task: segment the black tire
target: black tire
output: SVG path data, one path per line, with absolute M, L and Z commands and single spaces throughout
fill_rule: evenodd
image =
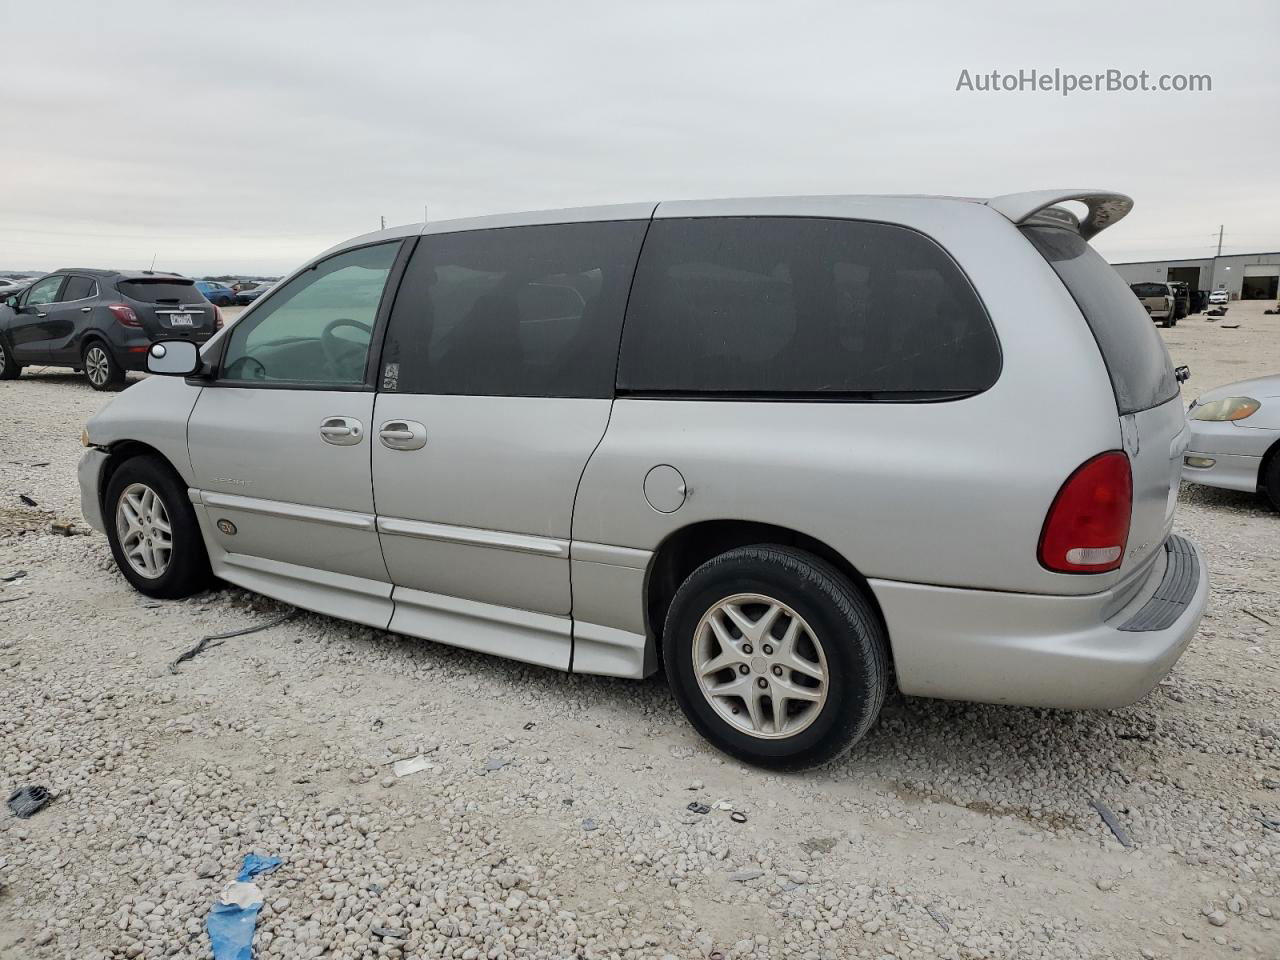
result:
M 1173 326 L 1173 322 L 1169 316 L 1160 321 L 1160 326 L 1164 328 L 1168 328 Z
M 177 599 L 190 596 L 206 588 L 211 580 L 208 556 L 185 485 L 167 463 L 155 456 L 139 456 L 127 460 L 111 476 L 103 502 L 103 517 L 112 554 L 120 571 L 135 589 L 149 596 L 161 599 Z M 167 566 L 159 576 L 147 577 L 138 572 L 125 555 L 117 520 L 117 511 L 122 495 L 136 484 L 142 484 L 154 491 L 163 505 L 170 526 L 172 547 Z
M 1260 479 L 1267 499 L 1274 510 L 1280 512 L 1280 449 L 1275 449 L 1270 455 L 1268 464 Z
M 668 679 L 675 698 L 692 725 L 715 747 L 749 764 L 780 770 L 799 770 L 828 762 L 845 754 L 872 726 L 883 704 L 890 674 L 885 630 L 867 597 L 828 562 L 804 551 L 780 545 L 762 544 L 733 549 L 699 566 L 677 590 L 664 624 L 663 649 Z M 815 715 L 794 735 L 765 739 L 735 727 L 701 690 L 694 664 L 694 643 L 700 622 L 720 602 L 741 594 L 758 595 L 779 602 L 803 619 L 820 642 L 826 665 L 826 699 L 812 709 Z M 777 670 L 755 656 L 743 677 L 760 672 L 754 683 L 771 683 L 766 673 Z M 772 629 L 785 629 L 779 621 Z
M 16 379 L 21 373 L 22 367 L 14 358 L 4 339 L 0 337 L 0 380 Z
M 111 391 L 118 390 L 123 386 L 125 379 L 125 372 L 115 358 L 109 346 L 101 340 L 91 339 L 85 343 L 82 352 L 83 369 L 87 381 L 93 389 L 101 391 Z

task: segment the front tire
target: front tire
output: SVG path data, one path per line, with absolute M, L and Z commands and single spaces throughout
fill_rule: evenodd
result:
M 17 363 L 8 347 L 6 346 L 4 341 L 0 338 L 0 380 L 6 380 L 15 379 L 21 374 L 22 366 Z
M 166 463 L 153 456 L 139 456 L 127 461 L 111 476 L 104 500 L 103 517 L 113 557 L 120 571 L 135 589 L 149 596 L 162 599 L 179 599 L 199 592 L 208 585 L 210 578 L 208 556 L 185 486 Z
M 734 549 L 703 564 L 686 579 L 674 596 L 664 627 L 663 652 L 673 695 L 694 727 L 717 748 L 745 762 L 777 770 L 799 770 L 841 757 L 870 729 L 880 710 L 887 690 L 889 668 L 885 632 L 868 599 L 833 566 L 812 554 L 791 547 L 763 544 Z
M 1274 510 L 1280 513 L 1280 450 L 1273 452 L 1266 470 L 1261 479 L 1267 499 Z
M 99 340 L 90 340 L 84 348 L 82 355 L 84 372 L 87 380 L 93 389 L 101 391 L 111 391 L 120 389 L 125 379 L 125 372 L 115 359 L 110 349 Z

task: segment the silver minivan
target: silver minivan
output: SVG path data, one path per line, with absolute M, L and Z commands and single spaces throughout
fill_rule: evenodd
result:
M 383 629 L 572 672 L 641 678 L 663 668 L 686 717 L 715 746 L 752 764 L 805 768 L 841 755 L 872 726 L 891 682 L 907 695 L 1068 708 L 1111 708 L 1141 699 L 1170 669 L 1195 632 L 1209 588 L 1197 547 L 1171 532 L 1187 430 L 1176 372 L 1142 305 L 1087 241 L 1132 208 L 1124 195 L 1066 189 L 979 200 L 926 197 L 809 197 L 668 202 L 490 217 L 385 230 L 336 246 L 285 279 L 201 350 L 181 341 L 153 345 L 150 372 L 88 423 L 80 473 L 85 518 L 106 533 L 121 573 L 144 594 L 174 599 L 204 588 L 211 575 L 301 607 Z

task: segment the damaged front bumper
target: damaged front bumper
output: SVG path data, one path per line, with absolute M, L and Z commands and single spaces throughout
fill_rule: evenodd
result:
M 81 495 L 81 513 L 86 522 L 97 531 L 105 533 L 105 525 L 102 513 L 100 490 L 100 482 L 103 469 L 110 454 L 102 450 L 90 447 L 83 455 L 78 466 L 78 477 Z

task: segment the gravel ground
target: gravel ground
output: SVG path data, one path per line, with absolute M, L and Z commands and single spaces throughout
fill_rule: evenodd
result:
M 1212 603 L 1195 644 L 1157 691 L 1134 707 L 1110 713 L 1067 713 L 892 697 L 870 737 L 841 763 L 806 775 L 770 776 L 717 755 L 686 726 L 660 677 L 642 683 L 567 676 L 309 615 L 209 650 L 170 674 L 168 663 L 201 635 L 266 622 L 286 608 L 232 587 L 178 603 L 148 602 L 115 573 L 103 536 L 51 536 L 49 520 L 79 515 L 75 472 L 81 423 L 107 401 L 68 371 L 30 371 L 0 389 L 0 575 L 28 571 L 0 590 L 0 790 L 39 782 L 58 799 L 29 821 L 0 812 L 0 957 L 25 958 L 209 957 L 204 916 L 246 852 L 280 855 L 285 865 L 258 880 L 266 898 L 255 941 L 257 957 L 676 958 L 1069 958 L 1280 957 L 1280 518 L 1248 496 L 1185 487 L 1177 527 L 1204 547 L 1213 579 Z M 1280 368 L 1280 322 L 1252 304 L 1230 307 L 1237 331 L 1193 317 L 1164 334 L 1176 361 L 1193 366 L 1188 392 Z M 1122 848 L 1088 803 L 1105 801 L 1137 844 Z M 420 754 L 431 767 L 396 779 L 389 762 Z M 723 803 L 704 816 L 686 810 L 689 802 Z

